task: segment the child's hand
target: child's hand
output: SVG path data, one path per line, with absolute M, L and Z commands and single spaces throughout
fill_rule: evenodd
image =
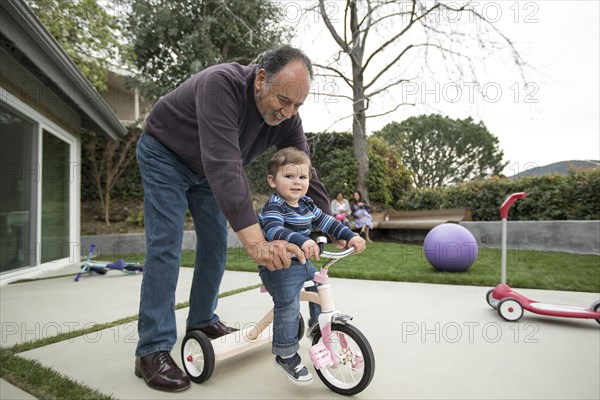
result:
M 365 250 L 366 248 L 366 240 L 361 237 L 357 235 L 348 241 L 347 247 L 350 248 L 350 247 L 354 247 L 355 251 L 355 253 L 359 253 Z
M 314 241 L 309 239 L 303 244 L 301 248 L 304 253 L 306 258 L 308 259 L 313 257 L 317 260 L 321 259 L 320 258 L 320 250 L 318 244 Z

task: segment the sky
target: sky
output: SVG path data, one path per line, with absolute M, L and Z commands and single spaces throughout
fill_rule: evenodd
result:
M 392 91 L 377 105 L 382 109 L 405 99 L 417 105 L 400 107 L 395 113 L 367 120 L 369 134 L 380 129 L 393 120 L 399 122 L 411 116 L 438 112 L 453 118 L 470 118 L 483 122 L 490 132 L 499 139 L 499 145 L 508 164 L 503 172 L 509 176 L 530 168 L 567 160 L 600 160 L 600 0 L 552 1 L 508 1 L 480 2 L 479 6 L 501 31 L 513 41 L 525 60 L 531 65 L 526 77 L 527 87 L 518 71 L 500 58 L 489 58 L 484 65 L 486 73 L 477 77 L 481 80 L 460 84 L 454 80 L 435 73 L 429 78 L 421 77 L 411 86 L 399 87 Z M 301 111 L 305 132 L 318 132 L 326 130 L 351 131 L 351 119 L 335 122 L 349 113 L 351 103 L 343 101 L 333 103 L 310 95 Z M 315 63 L 325 63 L 335 47 L 324 25 L 314 16 L 301 24 L 293 44 L 303 49 Z M 293 20 L 297 2 L 287 6 L 288 16 Z M 487 100 L 474 92 L 475 86 L 486 90 Z M 323 88 L 327 81 L 324 77 L 316 77 L 315 84 Z M 331 11 L 335 11 L 335 4 L 331 3 Z

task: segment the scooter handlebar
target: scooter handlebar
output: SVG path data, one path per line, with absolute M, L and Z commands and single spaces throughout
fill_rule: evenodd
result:
M 526 197 L 526 192 L 517 192 L 519 193 L 514 193 L 508 196 L 503 203 L 500 208 L 501 214 L 502 219 L 507 219 L 508 217 L 509 210 L 511 207 L 518 199 Z

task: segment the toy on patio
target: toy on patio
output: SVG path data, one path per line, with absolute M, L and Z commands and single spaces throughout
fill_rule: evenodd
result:
M 507 222 L 509 210 L 513 203 L 519 199 L 526 197 L 526 192 L 520 192 L 509 195 L 501 205 L 502 229 L 501 281 L 495 288 L 488 291 L 486 295 L 486 300 L 491 307 L 496 309 L 499 315 L 504 319 L 508 321 L 518 321 L 522 316 L 525 310 L 542 315 L 558 317 L 574 318 L 595 319 L 600 325 L 600 300 L 595 301 L 589 308 L 539 302 L 531 300 L 520 294 L 512 290 L 506 283 Z
M 300 300 L 321 304 L 322 311 L 318 318 L 319 330 L 308 336 L 312 341 L 312 345 L 309 349 L 309 355 L 319 377 L 327 387 L 336 393 L 344 395 L 354 395 L 364 390 L 370 383 L 374 374 L 375 360 L 372 348 L 366 338 L 356 327 L 349 323 L 353 318 L 335 309 L 331 285 L 328 280 L 328 268 L 338 260 L 352 253 L 353 248 L 338 253 L 322 251 L 326 240 L 323 236 L 317 239 L 321 250 L 321 256 L 330 259 L 314 276 L 314 281 L 317 285 L 317 293 L 304 290 L 300 292 Z M 213 373 L 216 361 L 220 361 L 256 348 L 272 341 L 272 331 L 269 327 L 273 321 L 273 307 L 264 316 L 257 325 L 211 341 L 202 331 L 191 331 L 184 338 L 181 349 L 182 363 L 187 374 L 194 383 L 201 383 L 209 379 Z M 298 338 L 301 339 L 304 334 L 305 327 L 303 317 L 299 314 Z M 310 286 L 314 282 L 308 281 L 304 286 Z
M 90 276 L 94 273 L 102 275 L 106 274 L 110 270 L 117 270 L 129 274 L 134 274 L 143 272 L 143 266 L 138 262 L 129 262 L 121 259 L 114 262 L 97 262 L 93 261 L 94 256 L 94 252 L 96 248 L 95 244 L 91 244 L 85 260 L 79 272 L 74 279 L 75 282 L 79 281 L 80 277 L 87 272 Z
M 458 272 L 463 272 L 470 268 L 476 259 L 478 254 L 478 245 L 473 235 L 464 227 L 454 223 L 445 223 L 435 227 L 426 235 L 423 248 L 425 257 L 434 268 L 439 271 Z

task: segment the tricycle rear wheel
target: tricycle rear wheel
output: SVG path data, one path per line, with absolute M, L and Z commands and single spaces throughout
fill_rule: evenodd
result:
M 181 348 L 181 354 L 183 367 L 190 380 L 196 383 L 202 383 L 210 378 L 214 370 L 215 364 L 215 358 L 213 348 L 209 338 L 202 331 L 190 331 L 184 338 Z

